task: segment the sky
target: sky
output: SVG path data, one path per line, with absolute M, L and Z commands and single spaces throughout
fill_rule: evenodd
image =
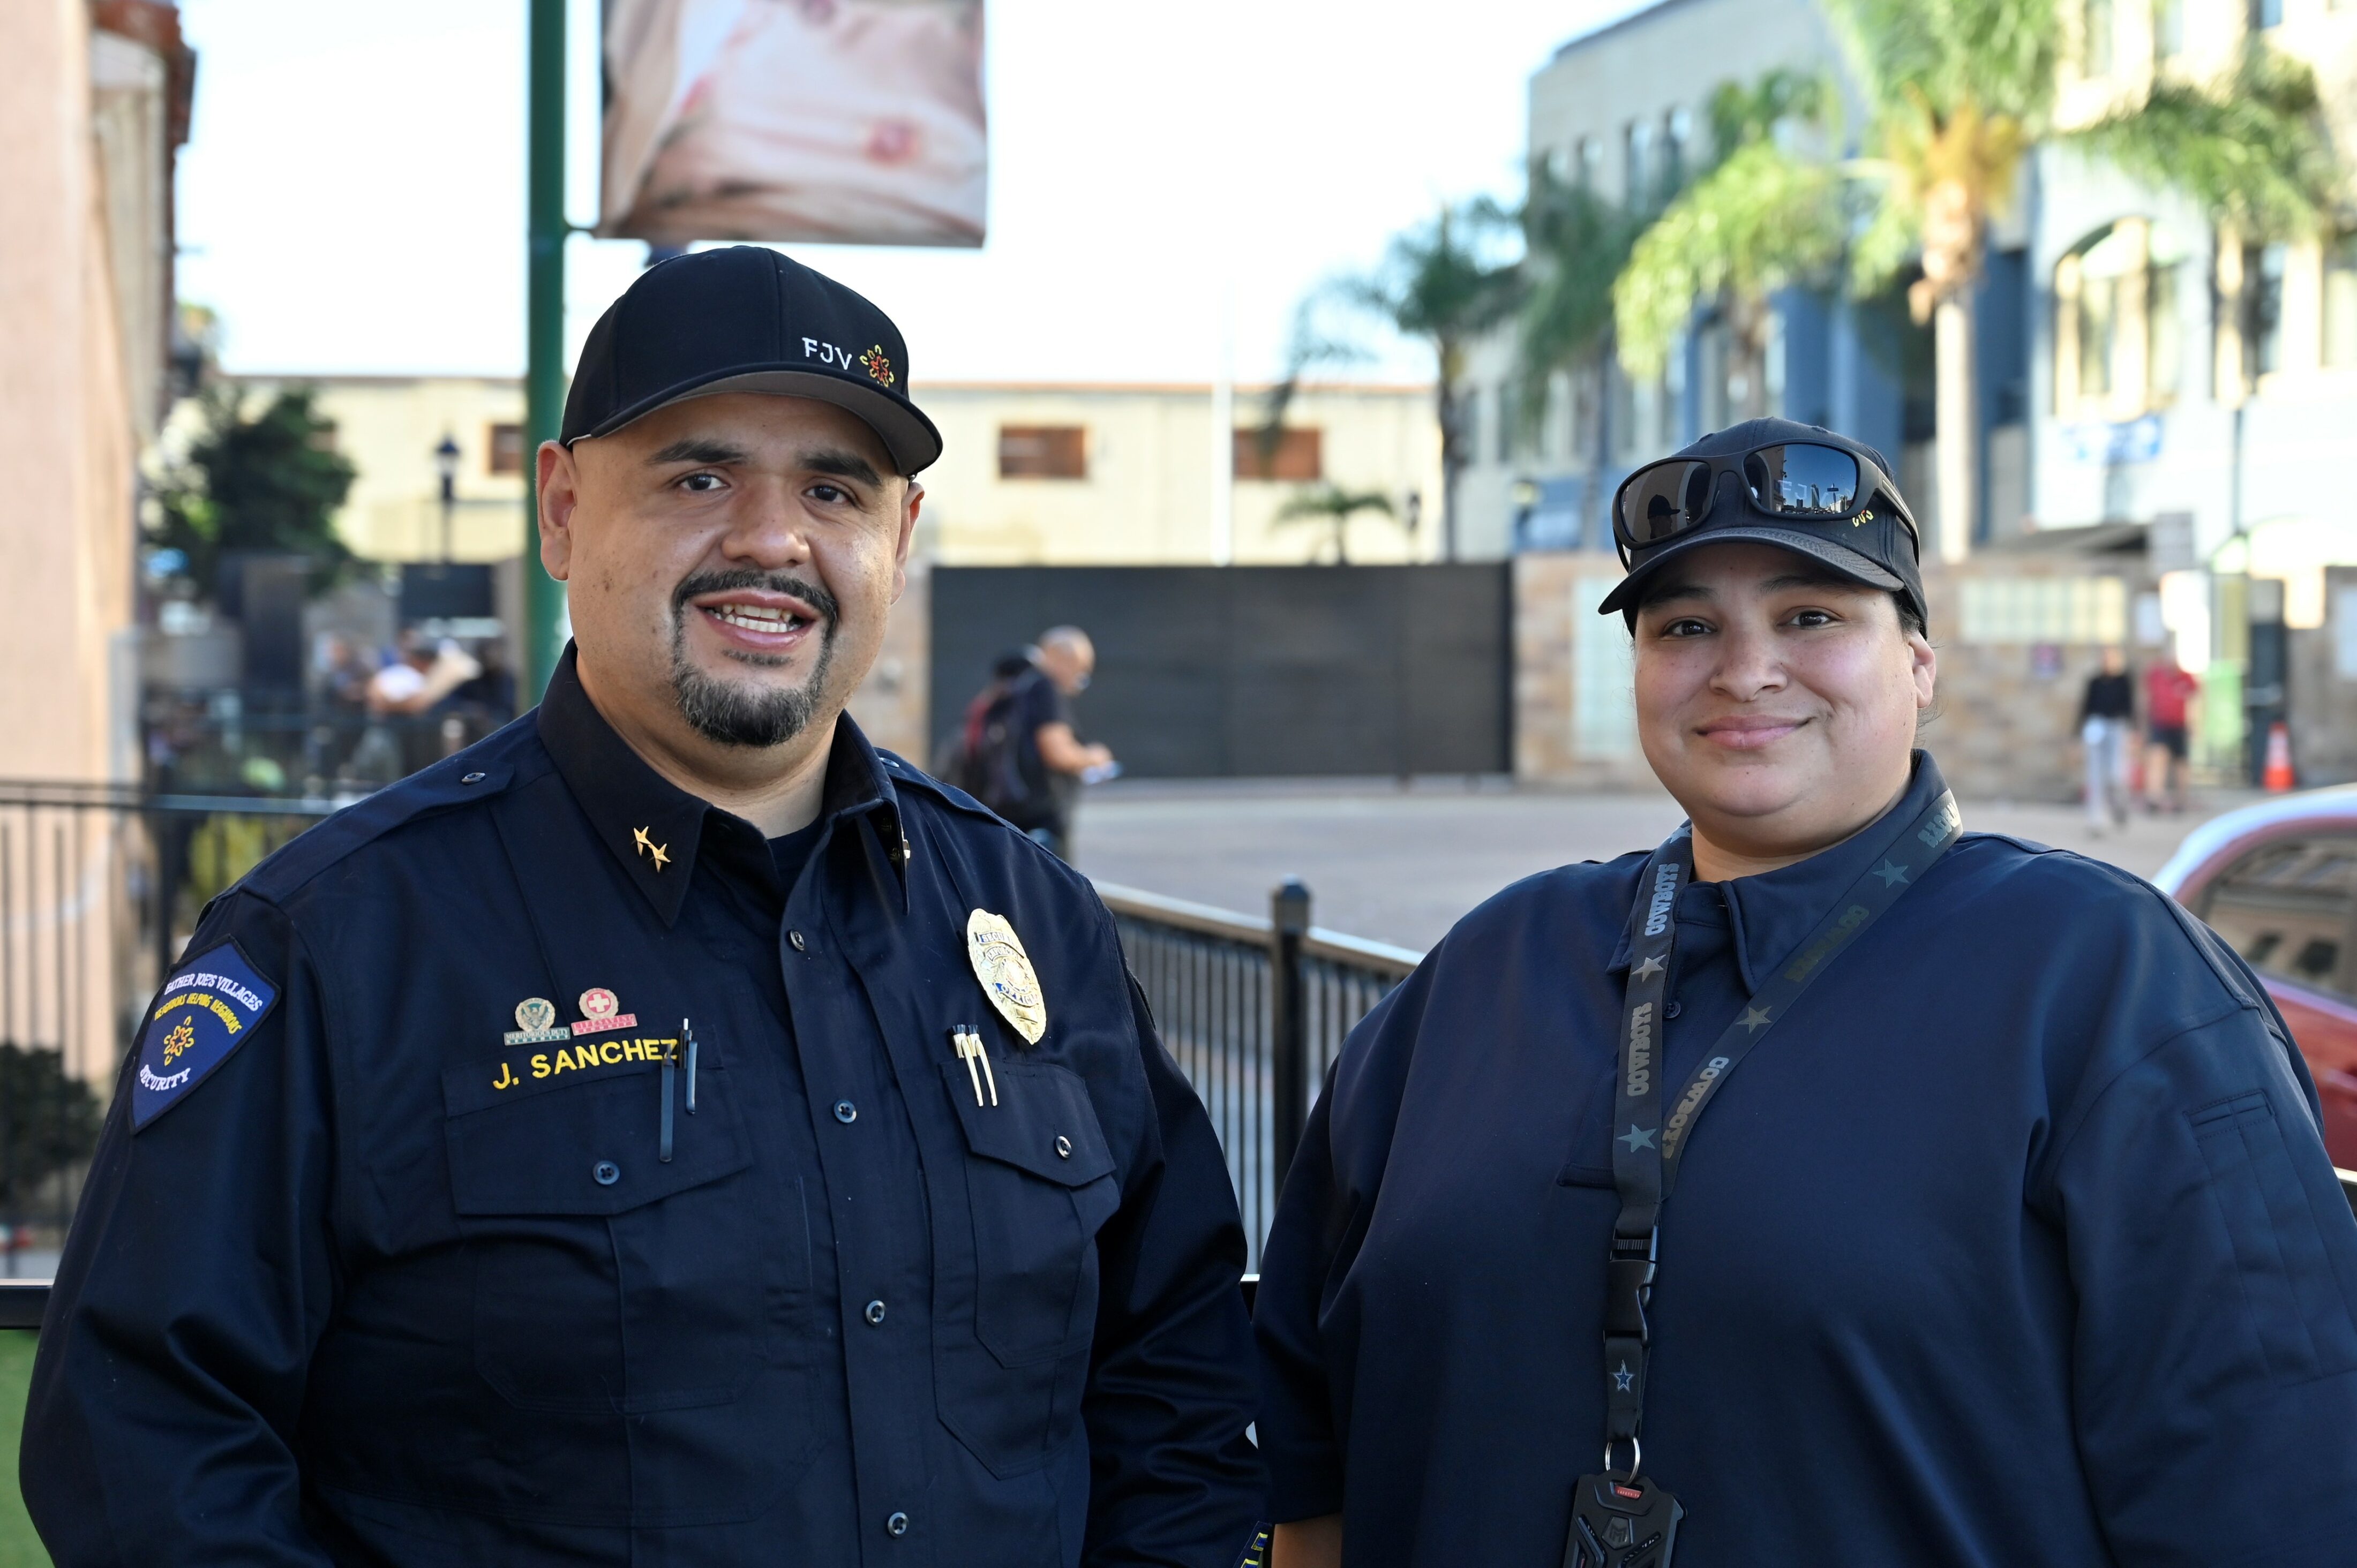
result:
M 791 253 L 876 299 L 904 330 L 914 381 L 1209 381 L 1225 367 L 1248 382 L 1280 370 L 1297 302 L 1326 280 L 1378 264 L 1390 238 L 1456 199 L 1519 189 L 1528 78 L 1564 40 L 1636 7 L 1642 0 L 988 0 L 989 240 L 978 252 L 791 245 Z M 179 295 L 221 315 L 223 366 L 232 372 L 520 374 L 523 358 L 523 0 L 181 0 L 184 29 L 199 54 L 193 128 L 178 173 Z M 568 171 L 572 220 L 593 222 L 597 199 L 597 0 L 571 0 Z M 568 354 L 643 263 L 643 244 L 576 237 L 568 246 Z M 1428 380 L 1429 355 L 1368 325 L 1366 360 L 1334 373 L 1378 380 Z

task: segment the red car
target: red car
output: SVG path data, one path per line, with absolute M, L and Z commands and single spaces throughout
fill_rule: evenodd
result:
M 2315 1079 L 2322 1106 L 2325 1143 L 2337 1166 L 2357 1171 L 2357 784 L 2297 793 L 2223 814 L 2194 829 L 2153 880 L 2215 930 L 2256 971 L 2285 1017 Z

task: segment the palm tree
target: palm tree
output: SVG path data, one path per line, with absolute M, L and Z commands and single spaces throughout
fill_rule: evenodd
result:
M 1793 145 L 1823 133 L 1829 94 L 1816 79 L 1776 70 L 1750 88 L 1724 83 L 1714 95 L 1710 113 L 1714 163 L 1636 239 L 1628 264 L 1612 289 L 1620 361 L 1630 375 L 1643 381 L 1662 376 L 1672 346 L 1689 325 L 1697 301 L 1715 305 L 1728 328 L 1729 345 L 1746 389 L 1740 412 L 1748 417 L 1764 410 L 1770 297 L 1781 289 L 1827 274 L 1843 253 L 1846 227 L 1842 174 L 1833 163 L 1792 150 Z
M 1968 553 L 1978 469 L 1973 305 L 1991 214 L 2007 201 L 2029 148 L 2045 132 L 2054 94 L 2060 29 L 2053 0 L 1829 0 L 1827 10 L 1858 88 L 1870 106 L 1869 155 L 1854 166 L 1875 190 L 1873 216 L 1852 254 L 1852 285 L 1858 294 L 1877 292 L 1918 252 L 1922 275 L 1908 289 L 1910 313 L 1933 326 L 1935 361 L 1935 476 L 1942 556 L 1956 562 Z
M 1444 558 L 1454 559 L 1458 552 L 1458 483 L 1470 458 L 1459 388 L 1468 344 L 1513 313 L 1520 274 L 1512 263 L 1492 261 L 1485 239 L 1512 226 L 1512 218 L 1494 203 L 1483 198 L 1454 208 L 1444 206 L 1430 223 L 1394 239 L 1383 265 L 1371 275 L 1343 280 L 1336 286 L 1343 298 L 1381 317 L 1403 336 L 1425 339 L 1433 350 L 1436 367 L 1436 415 L 1442 440 Z
M 1346 534 L 1350 517 L 1361 510 L 1377 510 L 1387 516 L 1397 516 L 1389 496 L 1378 491 L 1351 492 L 1329 482 L 1290 496 L 1276 514 L 1276 521 L 1304 519 L 1322 520 L 1330 526 L 1335 564 L 1348 564 Z
M 1652 374 L 1697 300 L 1719 300 L 1740 339 L 1748 308 L 1824 263 L 1849 214 L 1863 206 L 1867 220 L 1846 242 L 1852 293 L 1876 294 L 1917 257 L 1922 275 L 1908 291 L 1911 313 L 1935 328 L 1937 413 L 1936 481 L 1942 555 L 1954 561 L 1968 553 L 1977 469 L 1973 305 L 1990 218 L 2008 199 L 2030 148 L 2050 134 L 2061 28 L 2053 0 L 1826 0 L 1855 82 L 1869 106 L 1866 156 L 1840 166 L 1787 152 L 1790 134 L 1744 136 L 1716 170 L 1674 203 L 1637 245 L 1615 295 L 1623 363 Z M 2311 73 L 2255 39 L 2236 70 L 2203 86 L 2163 79 L 2146 99 L 2061 138 L 2159 188 L 2181 189 L 2245 237 L 2311 230 L 2334 199 L 2333 173 Z M 1786 113 L 1787 126 L 1814 115 Z
M 1609 374 L 1614 353 L 1612 285 L 1626 265 L 1643 220 L 1636 211 L 1602 198 L 1586 186 L 1560 181 L 1544 159 L 1531 165 L 1528 193 L 1520 215 L 1525 245 L 1525 283 L 1517 328 L 1522 394 L 1517 401 L 1527 426 L 1544 417 L 1549 390 L 1559 373 L 1585 384 L 1596 412 L 1585 489 L 1592 509 L 1601 507 L 1600 489 L 1611 446 Z
M 2115 113 L 2072 135 L 2071 142 L 2146 184 L 2178 190 L 2196 203 L 2226 242 L 2255 242 L 2311 237 L 2325 224 L 2341 190 L 2318 87 L 2310 69 L 2252 38 L 2226 74 L 2208 84 L 2164 76 L 2135 111 Z

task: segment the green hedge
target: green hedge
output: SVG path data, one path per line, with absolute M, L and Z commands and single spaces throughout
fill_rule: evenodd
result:
M 50 1560 L 41 1545 L 26 1513 L 16 1483 L 19 1440 L 37 1337 L 30 1331 L 0 1331 L 0 1568 L 50 1568 Z

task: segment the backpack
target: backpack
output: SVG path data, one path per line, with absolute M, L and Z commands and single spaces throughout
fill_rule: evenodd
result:
M 1030 669 L 992 681 L 968 703 L 957 743 L 945 773 L 947 779 L 1000 815 L 1014 820 L 1031 800 L 1034 793 L 1024 778 L 1023 749 L 1029 737 L 1016 727 L 1018 712 L 1036 682 L 1045 678 L 1037 669 Z

